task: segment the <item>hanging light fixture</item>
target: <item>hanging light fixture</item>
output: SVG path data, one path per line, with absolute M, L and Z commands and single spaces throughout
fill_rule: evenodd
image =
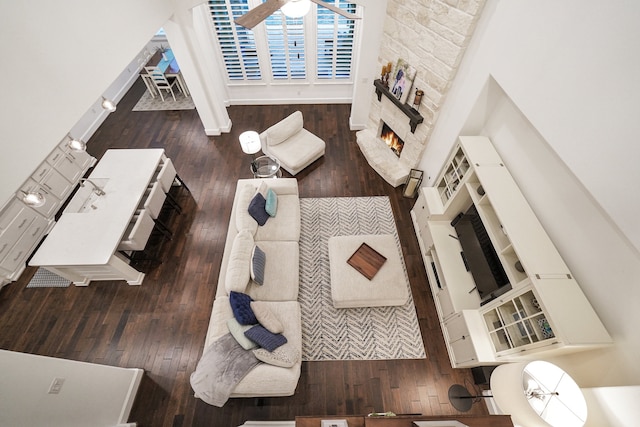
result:
M 22 191 L 23 196 L 22 201 L 29 206 L 35 207 L 39 207 L 44 205 L 46 200 L 44 196 L 41 193 L 33 191 L 26 192 Z
M 86 142 L 74 138 L 69 135 L 69 140 L 67 143 L 67 145 L 71 150 L 80 152 L 82 151 L 86 151 Z
M 310 10 L 311 4 L 310 0 L 291 0 L 280 8 L 284 15 L 290 18 L 300 18 L 306 15 Z
M 104 97 L 102 97 L 102 104 L 101 104 L 104 109 L 111 113 L 112 112 L 116 111 L 116 104 L 111 100 L 107 99 Z

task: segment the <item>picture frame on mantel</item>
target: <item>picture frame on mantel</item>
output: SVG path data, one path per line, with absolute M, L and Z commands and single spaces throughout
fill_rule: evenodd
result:
M 407 101 L 412 85 L 416 75 L 416 69 L 408 64 L 405 60 L 400 58 L 397 63 L 390 82 L 391 88 L 390 90 L 393 96 L 403 104 Z

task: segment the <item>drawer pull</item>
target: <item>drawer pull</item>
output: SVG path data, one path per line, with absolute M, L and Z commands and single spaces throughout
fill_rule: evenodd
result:
M 0 250 L 0 254 L 1 253 L 7 248 L 8 244 L 9 243 L 4 243 L 4 244 Z
M 32 237 L 35 237 L 40 233 L 41 227 L 37 227 L 39 228 L 36 228 L 32 234 Z
M 22 228 L 26 223 L 28 219 L 26 217 L 25 220 L 24 218 L 22 222 L 18 227 L 18 228 Z
M 19 252 L 18 253 L 14 259 L 13 261 L 17 261 L 21 258 L 24 251 L 23 250 Z

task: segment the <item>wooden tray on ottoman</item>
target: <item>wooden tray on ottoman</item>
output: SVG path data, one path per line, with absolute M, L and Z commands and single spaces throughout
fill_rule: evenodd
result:
M 353 267 L 364 276 L 370 280 L 375 276 L 387 259 L 364 242 L 360 246 L 346 262 Z

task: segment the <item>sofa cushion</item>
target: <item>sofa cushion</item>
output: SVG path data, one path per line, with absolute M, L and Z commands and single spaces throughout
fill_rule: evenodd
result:
M 248 211 L 251 217 L 257 222 L 259 226 L 264 226 L 268 219 L 269 219 L 269 215 L 266 211 L 265 207 L 266 205 L 266 201 L 264 197 L 261 193 L 256 193 L 250 202 L 248 207 Z
M 245 336 L 244 332 L 252 327 L 252 325 L 241 325 L 235 318 L 231 318 L 227 320 L 227 325 L 230 333 L 242 347 L 246 350 L 250 350 L 256 348 L 258 345 Z
M 251 308 L 255 315 L 258 323 L 274 334 L 280 334 L 284 332 L 284 328 L 282 324 L 279 320 L 270 309 L 268 303 L 263 301 L 252 301 L 250 304 Z
M 254 245 L 253 251 L 251 257 L 250 275 L 251 279 L 259 285 L 264 285 L 264 276 L 266 261 L 266 256 L 264 251 L 262 251 L 258 245 Z
M 245 292 L 248 283 L 250 279 L 251 257 L 254 245 L 253 235 L 247 230 L 243 230 L 237 234 L 233 242 L 230 254 L 224 285 L 228 294 L 232 291 L 239 292 Z
M 267 143 L 270 146 L 278 145 L 297 133 L 303 128 L 303 117 L 301 111 L 296 111 L 289 116 L 272 126 L 266 131 Z
M 297 363 L 301 356 L 295 347 L 291 343 L 287 343 L 271 352 L 263 348 L 258 348 L 252 351 L 257 359 L 263 362 L 276 366 L 287 368 L 291 367 L 296 363 Z
M 269 331 L 261 325 L 256 325 L 246 331 L 245 334 L 248 338 L 255 342 L 261 347 L 267 350 L 272 352 L 277 348 L 287 343 L 287 339 L 281 334 L 274 334 Z
M 242 325 L 256 325 L 258 322 L 251 308 L 250 304 L 252 300 L 251 297 L 243 293 L 235 292 L 231 291 L 229 296 L 229 300 L 235 319 Z
M 254 237 L 255 242 L 264 240 L 277 241 L 299 241 L 300 235 L 300 202 L 298 197 L 293 195 L 278 195 L 278 212 L 277 216 L 269 219 L 264 226 L 258 227 Z
M 241 380 L 234 390 L 231 397 L 248 397 L 287 396 L 294 395 L 300 374 L 301 361 L 299 360 L 290 369 L 262 363 L 255 367 Z M 273 312 L 283 324 L 285 328 L 283 335 L 287 338 L 288 342 L 301 352 L 302 348 L 302 339 L 300 306 L 297 301 L 286 301 L 282 302 L 268 302 L 269 306 Z M 205 348 L 211 344 L 217 338 L 229 332 L 225 321 L 233 315 L 227 296 L 219 296 L 214 302 Z
M 259 285 L 251 280 L 245 291 L 245 293 L 251 296 L 254 300 L 265 301 L 296 301 L 298 297 L 299 285 L 300 280 L 299 273 L 299 244 L 296 242 L 284 241 L 262 241 L 256 242 L 265 253 L 266 258 L 270 260 L 265 264 L 264 285 Z
M 256 187 L 249 183 L 243 183 L 241 187 L 238 189 L 237 194 L 234 200 L 236 231 L 249 230 L 253 235 L 257 231 L 258 225 L 256 221 L 252 218 L 248 212 L 248 207 L 255 194 Z
M 265 210 L 270 217 L 275 217 L 277 212 L 277 201 L 278 203 L 277 195 L 273 190 L 269 188 L 267 191 L 266 201 L 265 206 Z

